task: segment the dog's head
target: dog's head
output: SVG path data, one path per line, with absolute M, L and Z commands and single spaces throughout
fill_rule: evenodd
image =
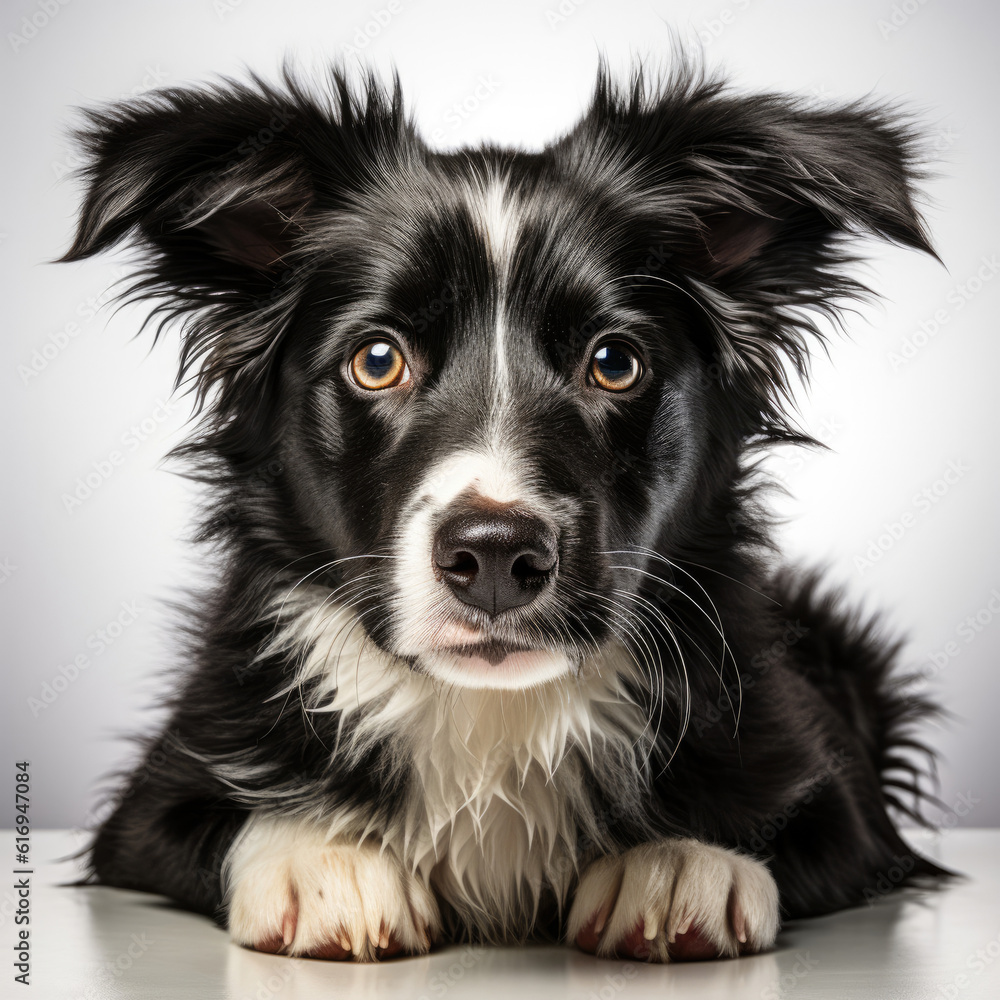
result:
M 736 516 L 747 444 L 792 436 L 782 410 L 788 367 L 803 369 L 812 307 L 828 311 L 859 288 L 843 273 L 845 238 L 866 233 L 929 251 L 912 199 L 913 139 L 887 110 L 868 105 L 819 110 L 777 95 L 741 97 L 685 68 L 658 85 L 615 89 L 602 74 L 591 109 L 571 132 L 539 153 L 487 148 L 437 154 L 425 146 L 403 113 L 399 94 L 370 79 L 356 92 L 336 73 L 328 94 L 311 93 L 290 78 L 280 90 L 261 83 L 170 90 L 92 114 L 82 136 L 89 152 L 88 191 L 76 241 L 64 259 L 77 260 L 129 238 L 146 253 L 139 289 L 187 319 L 184 363 L 207 407 L 203 434 L 189 451 L 207 458 L 223 492 L 231 538 L 264 567 L 327 583 L 335 600 L 353 609 L 376 644 L 431 675 L 462 685 L 518 688 L 572 672 L 588 653 L 614 637 L 641 647 L 660 614 L 642 594 L 647 554 L 710 559 L 747 541 L 754 527 Z

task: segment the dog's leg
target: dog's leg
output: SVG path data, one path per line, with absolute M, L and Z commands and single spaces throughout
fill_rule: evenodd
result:
M 312 821 L 261 816 L 253 817 L 234 844 L 223 870 L 230 932 L 233 941 L 262 951 L 326 959 L 371 961 L 403 953 L 426 953 L 441 930 L 440 914 L 432 891 L 420 880 L 405 870 L 393 852 L 371 841 L 358 842 L 343 837 L 328 839 L 323 828 Z
M 655 961 L 725 957 L 769 948 L 773 943 L 779 926 L 778 891 L 774 881 L 764 864 L 723 848 L 707 845 L 693 839 L 668 839 L 634 848 L 620 855 L 599 858 L 584 871 L 568 918 L 567 939 L 581 948 L 603 957 L 629 957 Z

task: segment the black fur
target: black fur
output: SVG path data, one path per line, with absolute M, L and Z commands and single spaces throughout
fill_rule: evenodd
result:
M 515 319 L 516 437 L 537 462 L 546 495 L 587 499 L 564 526 L 557 587 L 567 618 L 519 619 L 517 635 L 582 650 L 622 632 L 608 595 L 621 590 L 663 665 L 636 648 L 652 676 L 641 697 L 659 734 L 641 801 L 624 801 L 596 768 L 590 792 L 615 844 L 625 848 L 658 833 L 678 833 L 748 850 L 770 862 L 787 917 L 822 913 L 862 902 L 889 868 L 904 866 L 906 883 L 944 870 L 909 851 L 886 812 L 920 796 L 911 727 L 932 709 L 891 675 L 897 646 L 817 592 L 816 580 L 776 568 L 754 454 L 768 443 L 808 440 L 787 417 L 788 369 L 805 374 L 816 312 L 828 314 L 865 290 L 847 275 L 851 237 L 874 236 L 932 254 L 912 196 L 918 172 L 912 130 L 893 109 L 865 102 L 829 109 L 781 95 L 740 96 L 685 66 L 655 85 L 638 75 L 623 88 L 601 73 L 591 109 L 570 133 L 536 154 L 488 147 L 445 154 L 429 151 L 404 114 L 399 91 L 368 77 L 356 91 L 338 71 L 320 94 L 287 75 L 281 88 L 255 81 L 163 91 L 89 114 L 80 136 L 88 156 L 86 200 L 68 262 L 129 242 L 144 254 L 136 296 L 156 298 L 163 321 L 186 321 L 181 381 L 193 383 L 202 409 L 200 432 L 179 453 L 208 489 L 200 539 L 217 560 L 219 585 L 196 602 L 189 626 L 191 668 L 178 683 L 169 720 L 115 799 L 89 854 L 93 880 L 161 893 L 223 920 L 220 863 L 250 809 L 278 790 L 282 810 L 362 804 L 374 817 L 390 815 L 405 790 L 406 770 L 375 745 L 359 767 L 330 763 L 337 717 L 307 715 L 273 694 L 289 682 L 295 651 L 256 658 L 272 632 L 274 597 L 308 574 L 331 591 L 373 571 L 374 585 L 357 607 L 371 640 L 389 650 L 399 638 L 385 603 L 388 573 L 361 560 L 330 567 L 331 558 L 384 552 L 404 500 L 428 464 L 477 433 L 490 374 L 487 348 L 497 278 L 462 195 L 465 184 L 491 167 L 534 207 L 519 236 L 506 308 Z M 340 378 L 357 329 L 401 328 L 421 366 L 419 387 L 391 400 L 363 398 Z M 620 331 L 644 353 L 648 375 L 628 398 L 597 397 L 578 378 L 590 344 L 605 329 Z M 223 781 L 205 760 L 267 764 L 239 782 Z M 654 625 L 661 614 L 675 625 L 676 649 Z M 687 685 L 672 667 L 683 656 Z

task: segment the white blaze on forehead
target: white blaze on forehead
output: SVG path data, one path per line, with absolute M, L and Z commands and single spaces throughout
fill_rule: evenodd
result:
M 511 194 L 503 179 L 492 175 L 483 187 L 473 190 L 471 199 L 474 215 L 482 230 L 487 250 L 501 277 L 506 277 L 509 264 L 513 257 L 521 222 L 517 202 Z
M 505 323 L 505 293 L 521 223 L 520 207 L 501 177 L 490 176 L 484 185 L 470 189 L 470 204 L 474 218 L 479 227 L 496 276 L 496 314 L 494 336 L 495 377 L 498 396 L 503 396 L 507 383 L 507 329 Z

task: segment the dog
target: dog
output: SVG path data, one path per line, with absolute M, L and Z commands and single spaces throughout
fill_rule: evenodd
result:
M 88 850 L 87 881 L 163 894 L 226 925 L 234 942 L 265 952 L 362 962 L 426 952 L 438 942 L 560 940 L 596 954 L 659 961 L 736 956 L 772 947 L 782 920 L 825 913 L 871 900 L 891 869 L 896 885 L 936 884 L 950 873 L 907 847 L 890 814 L 919 816 L 927 769 L 915 727 L 936 710 L 895 669 L 899 645 L 811 572 L 785 568 L 774 548 L 759 457 L 771 444 L 812 443 L 790 418 L 790 384 L 841 308 L 866 290 L 850 273 L 856 239 L 868 235 L 933 255 L 914 195 L 923 174 L 913 122 L 892 107 L 867 101 L 832 107 L 778 94 L 738 95 L 724 80 L 681 58 L 669 71 L 617 81 L 602 63 L 590 108 L 569 132 L 537 152 L 486 146 L 441 153 L 424 144 L 404 107 L 399 83 L 335 69 L 318 85 L 286 68 L 278 85 L 257 78 L 162 90 L 87 113 L 81 131 L 86 192 L 68 262 L 129 242 L 143 261 L 130 294 L 157 302 L 150 316 L 184 322 L 179 382 L 194 389 L 198 429 L 177 453 L 204 492 L 199 538 L 217 568 L 217 584 L 194 598 L 184 627 L 188 664 L 168 700 L 168 719 L 115 790 Z

